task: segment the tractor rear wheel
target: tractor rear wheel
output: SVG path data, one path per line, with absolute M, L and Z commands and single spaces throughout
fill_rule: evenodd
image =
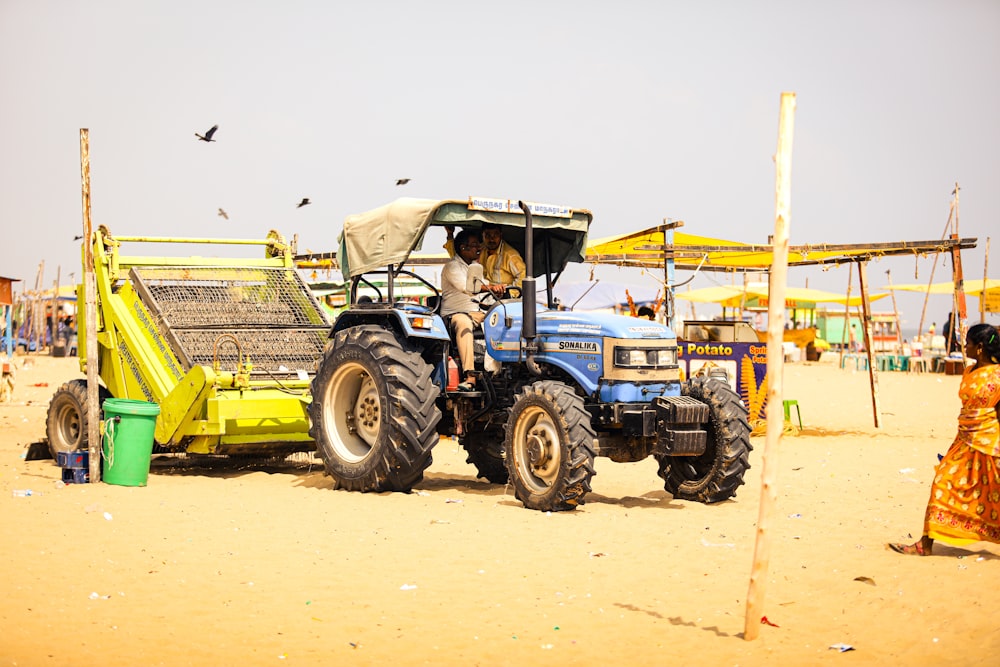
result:
M 58 453 L 74 451 L 88 448 L 88 418 L 87 409 L 88 393 L 86 380 L 76 379 L 65 383 L 58 389 L 49 404 L 46 421 L 46 429 L 49 449 L 54 459 L 58 458 Z M 109 392 L 104 386 L 99 386 L 99 420 L 104 400 L 111 397 Z
M 510 478 L 504 461 L 503 452 L 504 437 L 502 427 L 496 426 L 491 426 L 482 431 L 469 433 L 459 437 L 460 444 L 464 447 L 468 454 L 467 463 L 472 463 L 477 469 L 477 477 L 482 478 L 494 484 L 506 484 Z
M 743 476 L 750 467 L 748 457 L 752 449 L 747 412 L 739 397 L 726 383 L 711 378 L 695 377 L 684 384 L 681 394 L 695 398 L 707 404 L 710 412 L 709 421 L 706 425 L 707 437 L 706 451 L 701 456 L 657 456 L 659 475 L 665 481 L 664 488 L 676 498 L 707 503 L 719 502 L 735 496 L 737 488 L 744 483 Z
M 594 467 L 596 435 L 582 398 L 564 383 L 553 381 L 540 381 L 526 387 L 515 395 L 515 402 L 506 425 L 505 459 L 509 477 L 517 498 L 528 508 L 543 511 L 571 510 L 584 502 L 584 496 L 591 490 L 590 479 L 595 474 Z
M 368 325 L 348 328 L 337 333 L 327 350 L 312 384 L 311 424 L 310 433 L 337 488 L 358 491 L 408 491 L 422 479 L 424 470 L 432 463 L 431 449 L 438 439 L 436 428 L 442 414 L 435 403 L 438 391 L 431 378 L 431 367 L 414 348 L 381 327 Z

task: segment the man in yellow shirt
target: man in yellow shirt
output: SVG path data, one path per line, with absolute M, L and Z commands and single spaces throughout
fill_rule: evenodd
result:
M 482 227 L 483 247 L 479 257 L 479 261 L 484 267 L 484 277 L 492 283 L 507 286 L 514 286 L 520 288 L 522 281 L 526 274 L 526 265 L 519 252 L 503 240 L 500 226 L 493 223 L 485 223 Z M 446 227 L 448 238 L 444 246 L 450 255 L 454 257 L 453 227 Z

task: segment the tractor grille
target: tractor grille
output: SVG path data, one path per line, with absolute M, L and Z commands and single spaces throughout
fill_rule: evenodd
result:
M 209 267 L 133 267 L 130 272 L 132 284 L 186 370 L 199 365 L 211 367 L 217 358 L 222 370 L 236 370 L 241 355 L 252 363 L 254 375 L 293 376 L 300 370 L 313 373 L 324 348 L 330 328 L 329 321 L 310 290 L 295 270 L 283 268 Z M 224 334 L 233 334 L 239 345 L 239 351 L 230 337 Z

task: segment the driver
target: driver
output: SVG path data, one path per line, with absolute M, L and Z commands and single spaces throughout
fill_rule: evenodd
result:
M 463 230 L 454 237 L 454 245 L 458 254 L 441 269 L 442 301 L 441 314 L 454 334 L 458 349 L 464 380 L 457 388 L 461 391 L 475 391 L 476 382 L 474 360 L 473 327 L 481 324 L 485 316 L 474 296 L 485 292 L 501 296 L 504 290 L 503 285 L 470 280 L 470 265 L 478 265 L 477 259 L 482 248 L 480 236 L 472 230 Z
M 495 223 L 483 223 L 482 230 L 483 248 L 478 259 L 484 268 L 484 274 L 491 282 L 506 285 L 510 285 L 520 288 L 526 273 L 526 265 L 519 252 L 503 240 L 500 226 Z M 444 247 L 454 257 L 453 226 L 446 226 L 447 240 Z

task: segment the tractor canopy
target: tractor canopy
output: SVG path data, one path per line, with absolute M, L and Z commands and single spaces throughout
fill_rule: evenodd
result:
M 525 256 L 525 217 L 515 200 L 480 198 L 470 198 L 466 200 L 441 200 L 402 198 L 368 212 L 347 216 L 339 241 L 338 258 L 345 280 L 376 270 L 405 264 L 411 253 L 420 250 L 427 227 L 452 225 L 467 229 L 480 229 L 485 222 L 501 225 L 504 240 Z M 531 211 L 534 242 L 534 276 L 560 272 L 570 262 L 583 262 L 592 215 L 590 211 L 546 204 L 527 203 Z

